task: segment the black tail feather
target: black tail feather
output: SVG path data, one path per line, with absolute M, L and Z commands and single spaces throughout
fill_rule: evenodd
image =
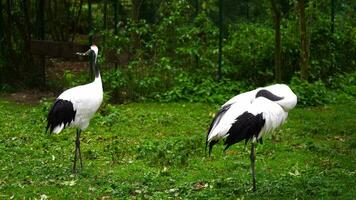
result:
M 47 121 L 46 134 L 49 128 L 50 133 L 52 133 L 55 127 L 59 125 L 64 124 L 64 128 L 65 127 L 71 123 L 75 118 L 76 112 L 71 101 L 61 99 L 57 99 L 53 105 L 51 109 L 48 114 Z
M 230 146 L 243 140 L 245 140 L 245 144 L 249 141 L 254 137 L 257 137 L 265 123 L 265 121 L 263 118 L 262 113 L 260 114 L 254 115 L 250 113 L 246 112 L 238 117 L 237 118 L 235 122 L 231 127 L 228 132 L 229 132 L 229 134 L 226 138 L 224 145 L 226 145 L 225 150 L 227 150 Z

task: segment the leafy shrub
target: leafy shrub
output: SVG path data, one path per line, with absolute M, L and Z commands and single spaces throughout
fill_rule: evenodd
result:
M 89 77 L 87 73 L 87 72 L 76 74 L 75 74 L 69 70 L 65 70 L 64 73 L 63 78 L 64 82 L 64 86 L 65 88 L 69 88 L 73 87 L 87 83 Z M 92 81 L 91 79 L 90 81 Z
M 333 98 L 335 102 L 339 102 L 350 101 L 354 100 L 356 97 L 356 72 L 352 72 L 354 73 L 346 74 L 342 74 L 331 77 L 328 81 L 330 85 L 330 89 L 334 90 L 333 91 Z
M 241 80 L 246 80 L 254 83 L 258 85 L 263 85 L 272 81 L 274 77 L 273 74 L 274 59 L 273 55 L 274 43 L 274 36 L 272 28 L 261 24 L 255 24 L 243 23 L 230 27 L 229 33 L 229 37 L 224 46 L 225 63 L 224 67 L 225 73 L 231 75 L 229 76 Z
M 356 72 L 355 72 L 348 74 L 344 74 L 338 75 L 333 77 L 329 80 L 331 84 L 331 88 L 344 93 L 351 96 L 356 97 Z
M 230 81 L 232 80 L 225 79 L 219 82 L 212 78 L 198 79 L 188 76 L 188 74 L 182 73 L 177 77 L 177 81 L 176 85 L 169 91 L 163 94 L 162 100 L 167 101 L 179 101 L 202 102 L 217 103 L 221 103 L 225 101 L 229 98 L 241 92 L 242 91 L 246 90 L 247 86 L 244 82 Z
M 328 95 L 328 91 L 324 83 L 320 80 L 310 83 L 304 80 L 302 80 L 296 77 L 293 77 L 291 81 L 290 86 L 294 93 L 297 95 L 298 99 L 298 105 L 305 106 L 312 106 L 323 105 L 330 102 L 332 100 L 330 100 Z
M 123 97 L 124 97 L 124 92 L 123 94 L 124 89 L 127 85 L 127 80 L 123 73 L 120 69 L 111 69 L 113 70 L 106 71 L 103 73 L 102 78 L 103 83 L 104 91 L 108 91 L 109 95 L 111 100 L 115 99 L 115 100 L 120 102 Z

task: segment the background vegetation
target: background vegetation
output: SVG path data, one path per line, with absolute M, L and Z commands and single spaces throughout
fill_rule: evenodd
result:
M 103 70 L 103 80 L 107 98 L 114 102 L 143 101 L 151 100 L 158 101 L 187 101 L 220 102 L 227 97 L 252 88 L 278 82 L 297 84 L 305 82 L 301 87 L 316 87 L 330 89 L 338 86 L 332 82 L 342 77 L 352 82 L 355 78 L 356 35 L 354 16 L 356 4 L 349 0 L 298 1 L 260 0 L 237 1 L 225 0 L 221 4 L 222 18 L 219 18 L 219 0 L 210 0 L 206 1 L 192 0 L 153 1 L 147 0 L 91 1 L 73 0 L 45 2 L 40 0 L 24 1 L 2 1 L 0 5 L 0 46 L 1 91 L 18 90 L 24 88 L 40 88 L 58 92 L 68 87 L 88 81 L 86 72 L 79 73 L 69 70 L 54 77 L 49 75 L 51 64 L 61 62 L 60 59 L 47 59 L 46 72 L 41 67 L 41 58 L 31 53 L 31 40 L 65 41 L 85 44 L 89 41 L 99 45 L 101 58 L 100 63 Z M 218 77 L 219 26 L 222 32 L 222 68 Z M 118 63 L 108 56 L 113 52 L 119 56 L 125 55 Z M 308 97 L 307 91 L 302 92 Z M 89 10 L 92 17 L 88 17 Z

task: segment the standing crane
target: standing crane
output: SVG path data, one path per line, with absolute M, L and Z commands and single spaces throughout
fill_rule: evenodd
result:
M 84 56 L 88 55 L 90 60 L 90 66 L 95 74 L 95 78 L 94 81 L 88 84 L 78 86 L 69 89 L 60 94 L 54 103 L 48 114 L 46 132 L 47 132 L 49 128 L 50 133 L 54 133 L 57 134 L 67 127 L 74 127 L 77 129 L 76 131 L 75 152 L 73 168 L 73 172 L 76 172 L 76 165 L 78 157 L 79 157 L 81 169 L 83 167 L 80 146 L 80 136 L 81 132 L 85 130 L 89 125 L 91 119 L 100 106 L 103 100 L 103 91 L 101 78 L 99 69 L 97 65 L 98 49 L 96 45 L 92 45 L 88 51 L 84 53 L 78 53 L 76 54 Z
M 297 102 L 297 97 L 287 85 L 283 84 L 276 84 L 261 88 L 260 88 L 244 93 L 238 95 L 232 98 L 223 105 L 214 117 L 209 129 L 206 140 L 206 146 L 209 146 L 209 156 L 210 156 L 212 148 L 220 139 L 225 139 L 224 143 L 225 147 L 224 152 L 232 145 L 245 139 L 245 146 L 250 140 L 251 144 L 251 150 L 250 155 L 253 186 L 253 191 L 256 191 L 255 160 L 255 144 L 258 142 L 262 143 L 262 137 L 269 133 L 271 133 L 283 124 L 287 118 L 289 111 L 294 108 Z

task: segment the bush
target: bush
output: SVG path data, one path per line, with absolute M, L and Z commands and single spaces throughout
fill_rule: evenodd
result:
M 225 74 L 229 74 L 229 77 L 240 80 L 244 80 L 252 82 L 258 85 L 263 85 L 270 82 L 274 79 L 273 71 L 274 67 L 274 58 L 272 53 L 274 48 L 274 38 L 273 29 L 270 27 L 258 24 L 253 24 L 243 23 L 231 27 L 229 31 L 229 37 L 224 46 L 225 63 L 224 68 Z
M 323 105 L 331 102 L 330 96 L 328 96 L 328 91 L 324 83 L 320 80 L 310 83 L 304 80 L 302 80 L 296 77 L 293 77 L 291 81 L 290 86 L 294 93 L 297 95 L 298 99 L 298 105 L 303 106 L 314 106 Z
M 328 81 L 330 85 L 330 87 L 334 92 L 334 101 L 339 102 L 350 101 L 355 100 L 356 94 L 356 72 L 354 72 L 350 74 L 342 74 L 331 77 Z
M 189 74 L 181 73 L 177 78 L 176 86 L 171 90 L 163 94 L 164 95 L 160 98 L 164 101 L 180 101 L 201 102 L 216 103 L 220 104 L 227 100 L 227 99 L 240 93 L 244 91 L 248 88 L 247 84 L 243 82 L 232 81 L 227 79 L 224 79 L 218 82 L 212 78 L 196 79 L 188 75 Z
M 347 74 L 343 74 L 335 76 L 330 79 L 331 88 L 338 91 L 339 92 L 344 93 L 351 96 L 356 97 L 356 72 L 352 72 L 354 73 Z

